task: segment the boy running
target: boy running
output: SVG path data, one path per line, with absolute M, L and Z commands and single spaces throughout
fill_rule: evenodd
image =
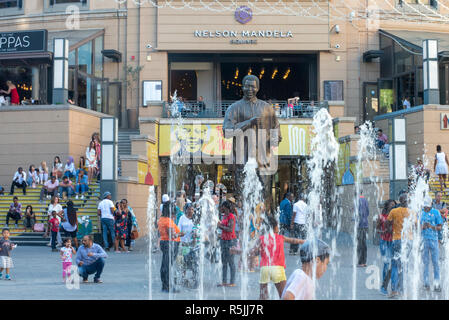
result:
M 268 283 L 272 282 L 274 283 L 280 298 L 286 284 L 285 266 L 284 242 L 292 244 L 303 244 L 306 240 L 286 237 L 279 234 L 279 227 L 275 218 L 269 215 L 268 222 L 274 233 L 269 233 L 264 236 L 260 236 L 256 244 L 256 248 L 253 253 L 256 254 L 260 253 L 261 257 L 260 268 L 260 300 L 264 300 L 268 299 Z
M 284 300 L 315 300 L 315 288 L 312 279 L 314 270 L 315 271 L 316 279 L 320 279 L 327 269 L 327 266 L 329 262 L 330 250 L 329 246 L 324 242 L 318 239 L 314 241 L 306 241 L 301 247 L 300 254 L 302 265 L 302 269 L 295 270 L 289 278 L 283 291 L 281 299 Z

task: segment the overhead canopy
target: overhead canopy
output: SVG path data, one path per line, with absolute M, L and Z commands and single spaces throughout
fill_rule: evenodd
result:
M 75 49 L 96 38 L 105 34 L 104 29 L 86 29 L 82 30 L 74 30 L 52 31 L 48 31 L 48 50 L 53 52 L 53 40 L 56 38 L 64 38 L 69 40 L 69 49 L 70 51 Z
M 69 40 L 69 50 L 73 50 L 98 37 L 104 34 L 104 29 L 90 29 L 88 30 L 75 30 L 53 31 L 48 31 L 47 46 L 47 51 L 29 52 L 20 52 L 0 53 L 0 66 L 17 66 L 45 64 L 52 64 L 53 40 L 56 38 L 65 38 Z
M 422 52 L 422 42 L 427 39 L 438 40 L 438 47 L 440 55 L 445 51 L 449 51 L 449 33 L 430 32 L 420 31 L 396 30 L 379 30 L 380 34 L 382 34 L 394 40 L 399 42 L 399 43 L 408 47 L 413 51 L 420 53 Z

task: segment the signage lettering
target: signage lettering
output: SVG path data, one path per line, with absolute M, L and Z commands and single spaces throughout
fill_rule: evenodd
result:
M 290 31 L 270 30 L 252 30 L 254 31 L 245 30 L 241 31 L 223 30 L 222 31 L 218 30 L 213 31 L 207 30 L 194 30 L 194 37 L 199 38 L 235 38 L 239 37 L 246 38 L 293 38 L 293 33 L 289 30 Z
M 0 53 L 28 52 L 43 51 L 47 50 L 47 30 L 35 30 L 33 31 L 10 32 L 4 33 L 0 33 Z

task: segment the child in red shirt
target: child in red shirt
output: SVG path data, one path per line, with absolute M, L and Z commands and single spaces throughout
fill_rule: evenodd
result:
M 59 231 L 59 225 L 60 223 L 56 215 L 56 211 L 52 211 L 51 215 L 52 217 L 48 222 L 49 228 L 48 226 L 48 230 L 51 230 L 51 243 L 52 251 L 56 252 L 57 251 L 56 247 L 56 243 L 57 235 Z
M 260 253 L 261 257 L 260 268 L 260 299 L 264 300 L 268 299 L 268 283 L 272 282 L 274 283 L 280 298 L 286 284 L 285 265 L 284 242 L 292 244 L 302 244 L 306 241 L 302 239 L 290 238 L 279 234 L 279 227 L 275 218 L 269 215 L 268 220 L 270 228 L 274 232 L 266 233 L 264 236 L 260 236 L 253 251 L 254 255 Z

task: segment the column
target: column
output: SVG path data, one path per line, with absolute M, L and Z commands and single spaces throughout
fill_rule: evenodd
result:
M 438 61 L 438 40 L 425 39 L 427 40 L 423 40 L 423 77 L 424 99 L 424 105 L 431 104 L 440 104 L 439 88 Z
M 39 74 L 39 67 L 34 66 L 31 68 L 32 72 L 32 99 L 35 100 L 39 100 L 40 83 L 39 79 L 40 75 Z
M 53 104 L 66 104 L 68 99 L 68 62 L 69 42 L 67 39 L 59 38 L 55 38 L 53 43 L 54 47 L 54 55 L 53 78 Z

